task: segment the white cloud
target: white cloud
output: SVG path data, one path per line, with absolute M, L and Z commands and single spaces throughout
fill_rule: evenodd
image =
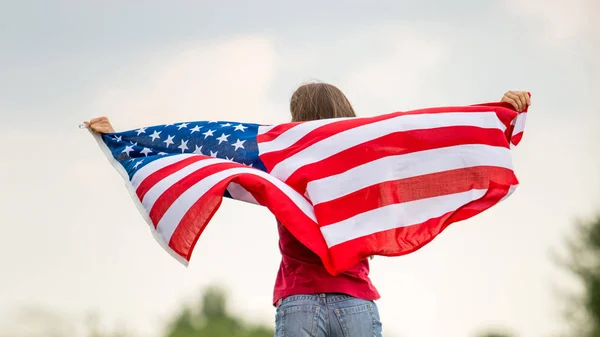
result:
M 597 22 L 596 17 L 600 10 L 600 3 L 596 0 L 525 0 L 510 0 L 506 3 L 512 11 L 517 15 L 528 21 L 534 20 L 542 24 L 549 40 L 555 39 L 559 40 L 576 37 L 582 34 L 600 34 L 600 26 Z
M 448 54 L 447 47 L 444 42 L 435 37 L 410 27 L 382 25 L 374 27 L 364 33 L 363 39 L 368 41 L 356 41 L 359 45 L 367 42 L 374 51 L 366 61 L 360 63 L 342 79 L 342 86 L 346 88 L 352 102 L 362 115 L 371 115 L 390 112 L 400 109 L 400 103 L 403 109 L 425 107 L 420 105 L 428 104 L 433 96 L 430 89 L 431 85 L 430 77 L 437 73 Z
M 229 40 L 181 45 L 158 53 L 145 59 L 128 71 L 115 72 L 112 81 L 99 91 L 97 96 L 88 111 L 100 111 L 115 121 L 120 128 L 131 128 L 141 125 L 161 124 L 169 121 L 218 119 L 257 122 L 268 120 L 274 109 L 267 99 L 267 90 L 274 75 L 274 71 L 278 61 L 278 56 L 271 42 L 264 37 L 242 37 Z

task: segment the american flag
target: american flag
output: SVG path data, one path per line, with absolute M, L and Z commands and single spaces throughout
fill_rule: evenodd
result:
M 470 106 L 431 108 L 364 118 L 331 119 L 273 125 L 218 121 L 205 121 L 168 124 L 97 136 L 97 140 L 117 170 L 123 175 L 139 210 L 164 248 L 184 264 L 188 263 L 197 240 L 225 197 L 265 206 L 305 245 L 319 255 L 328 271 L 333 274 L 341 273 L 369 255 L 397 256 L 413 252 L 431 241 L 451 223 L 467 219 L 489 208 L 509 196 L 518 184 L 512 165 L 511 148 L 517 145 L 522 136 L 526 113 L 517 113 L 501 102 Z

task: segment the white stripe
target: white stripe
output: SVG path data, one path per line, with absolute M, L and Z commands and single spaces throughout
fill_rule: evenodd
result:
M 287 185 L 262 171 L 255 169 L 241 167 L 239 168 L 233 168 L 215 173 L 203 179 L 188 189 L 178 197 L 165 213 L 157 225 L 157 230 L 162 236 L 166 242 L 170 241 L 172 235 L 184 216 L 192 206 L 196 203 L 198 199 L 218 183 L 223 180 L 237 174 L 252 174 L 269 181 L 289 197 L 296 206 L 311 219 L 316 222 L 313 208 L 303 197 Z
M 259 153 L 264 154 L 284 149 L 292 145 L 312 131 L 319 127 L 343 120 L 350 119 L 348 118 L 337 118 L 335 119 L 326 119 L 310 121 L 301 123 L 287 130 L 274 139 L 270 141 L 258 143 Z
M 153 186 L 143 197 L 142 204 L 149 213 L 158 198 L 168 189 L 182 179 L 196 171 L 204 167 L 225 162 L 230 163 L 222 159 L 214 159 L 209 159 L 200 160 L 177 171 L 164 178 Z
M 396 228 L 405 227 L 422 223 L 429 219 L 439 217 L 460 207 L 472 201 L 479 199 L 484 196 L 487 190 L 473 190 L 431 198 L 421 199 L 404 203 L 389 205 L 359 214 L 353 217 L 334 224 L 322 227 L 321 231 L 326 241 L 329 248 L 353 239 Z
M 240 185 L 232 182 L 227 188 L 227 190 L 233 199 L 243 201 L 254 204 L 259 204 L 257 200 L 255 199 L 253 195 Z
M 524 131 L 525 124 L 527 116 L 527 113 L 520 113 L 516 118 L 515 125 L 512 134 L 512 136 L 514 136 Z
M 512 169 L 512 160 L 510 150 L 506 148 L 479 144 L 468 144 L 435 149 L 406 154 L 385 157 L 353 168 L 345 172 L 310 182 L 307 186 L 308 197 L 315 205 L 342 197 L 358 190 L 380 183 L 450 170 L 480 166 L 494 166 Z
M 350 129 L 331 136 L 312 145 L 278 163 L 270 173 L 285 182 L 296 170 L 309 163 L 307 157 L 312 162 L 318 162 L 344 150 L 391 133 L 413 130 L 458 126 L 471 126 L 485 128 L 494 128 L 505 131 L 506 127 L 500 121 L 494 112 L 464 113 L 444 113 L 409 115 L 404 115 Z
M 177 155 L 169 156 L 155 160 L 149 163 L 138 170 L 133 176 L 131 180 L 132 185 L 136 187 L 140 185 L 146 178 L 156 171 L 162 168 L 178 162 L 188 158 L 196 155 L 188 154 L 181 154 Z
M 261 125 L 258 127 L 257 134 L 257 135 L 261 135 L 268 132 L 269 131 L 275 127 L 277 125 Z

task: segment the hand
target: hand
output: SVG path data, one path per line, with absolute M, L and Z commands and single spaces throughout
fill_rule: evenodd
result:
M 89 121 L 84 122 L 91 130 L 97 133 L 114 133 L 115 131 L 107 117 L 99 117 L 99 118 L 95 118 Z
M 524 91 L 507 91 L 503 96 L 501 100 L 502 102 L 506 102 L 511 104 L 518 112 L 521 112 L 527 107 L 531 104 L 530 98 L 528 92 Z

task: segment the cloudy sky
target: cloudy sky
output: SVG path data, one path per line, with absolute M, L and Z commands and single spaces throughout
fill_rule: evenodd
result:
M 100 312 L 105 326 L 123 325 L 142 336 L 154 337 L 180 304 L 196 300 L 202 286 L 217 282 L 231 290 L 231 311 L 271 325 L 275 314 L 270 301 L 279 260 L 275 223 L 269 213 L 260 208 L 226 201 L 199 241 L 189 268 L 184 268 L 158 246 L 130 199 L 118 174 L 108 163 L 90 135 L 76 126 L 83 120 L 107 114 L 119 130 L 172 121 L 215 119 L 270 123 L 287 122 L 289 97 L 297 85 L 314 78 L 334 83 L 345 92 L 361 116 L 434 106 L 469 104 L 499 100 L 506 90 L 529 90 L 533 97 L 524 140 L 515 151 L 514 162 L 522 185 L 510 199 L 479 217 L 454 225 L 419 252 L 403 257 L 374 259 L 371 276 L 383 297 L 379 302 L 385 332 L 407 337 L 467 337 L 486 327 L 506 328 L 524 337 L 548 336 L 562 329 L 557 289 L 577 288 L 548 257 L 561 248 L 574 218 L 590 216 L 600 205 L 600 111 L 596 97 L 600 89 L 600 27 L 596 19 L 600 6 L 596 0 L 394 1 L 220 1 L 150 1 L 0 0 L 0 141 L 3 157 L 0 167 L 0 207 L 2 215 L 0 242 L 0 331 L 19 332 L 23 310 L 51 310 L 68 322 L 80 322 L 88 311 Z

